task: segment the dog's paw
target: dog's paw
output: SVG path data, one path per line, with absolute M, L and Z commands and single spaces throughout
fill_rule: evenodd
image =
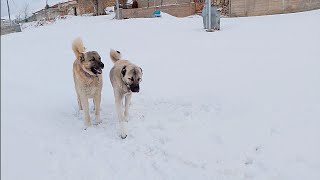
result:
M 126 139 L 127 135 L 127 131 L 122 130 L 120 133 L 120 137 L 123 139 Z
M 99 126 L 97 125 L 102 124 L 102 121 L 98 121 L 93 124 L 95 126 Z
M 85 129 L 89 128 L 90 126 L 91 128 L 91 122 L 86 122 L 85 125 Z
M 123 121 L 126 122 L 128 122 L 129 118 L 128 116 L 124 116 L 124 117 Z
M 103 121 L 99 118 L 95 120 L 95 125 L 101 124 L 102 122 Z
M 120 128 L 119 126 L 120 130 L 119 128 L 120 132 L 119 130 L 120 136 L 123 140 L 124 139 L 127 137 L 127 131 L 124 121 L 123 120 L 125 119 L 121 119 L 120 124 L 119 122 Z
M 123 135 L 121 135 L 119 136 L 123 139 L 126 139 L 127 138 L 127 134 Z
M 101 123 L 102 125 L 102 121 L 101 120 L 99 121 L 95 121 L 93 124 L 94 127 L 98 127 Z

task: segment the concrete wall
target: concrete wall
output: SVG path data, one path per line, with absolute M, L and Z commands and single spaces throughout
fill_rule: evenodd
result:
M 16 32 L 21 32 L 21 28 L 19 24 L 13 24 L 12 26 L 8 25 L 1 25 L 1 35 L 3 35 Z
M 38 21 L 46 18 L 46 16 L 50 19 L 54 19 L 58 16 L 61 16 L 62 15 L 59 9 L 57 8 L 50 8 L 48 9 L 39 11 L 33 15 L 34 17 L 32 18 L 36 21 Z
M 149 7 L 165 5 L 182 4 L 187 3 L 194 2 L 194 0 L 137 0 L 138 4 L 139 9 L 140 8 L 145 7 Z M 148 3 L 149 1 L 149 5 Z
M 177 17 L 184 17 L 189 16 L 195 14 L 195 4 L 193 3 L 187 3 L 183 4 L 172 5 L 162 6 L 158 8 L 160 11 L 161 11 Z M 150 8 L 146 8 L 126 9 L 120 9 L 120 15 L 122 19 L 127 18 L 148 18 L 152 17 L 153 12 L 157 9 L 156 7 L 148 7 Z
M 253 16 L 268 15 L 273 14 L 288 13 L 304 11 L 312 10 L 316 9 L 320 9 L 320 0 L 230 0 L 231 4 L 230 5 L 230 16 L 232 17 L 243 16 Z

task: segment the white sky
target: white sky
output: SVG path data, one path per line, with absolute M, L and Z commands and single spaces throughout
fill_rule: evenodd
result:
M 23 6 L 24 8 L 26 4 L 29 4 L 29 15 L 33 14 L 32 13 L 45 7 L 46 1 L 47 0 L 8 0 L 9 3 L 11 15 L 11 17 L 13 20 L 18 13 L 19 15 L 19 12 L 22 12 Z M 7 1 L 7 0 L 1 0 L 1 17 L 3 17 L 8 18 Z M 48 0 L 48 3 L 50 6 L 60 2 L 64 2 L 68 0 Z

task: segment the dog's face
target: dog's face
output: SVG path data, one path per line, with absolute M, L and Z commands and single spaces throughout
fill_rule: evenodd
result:
M 80 57 L 80 61 L 82 66 L 85 70 L 87 72 L 92 75 L 97 75 L 102 73 L 102 69 L 104 68 L 104 64 L 101 62 L 101 58 L 99 54 L 95 51 L 88 51 L 90 52 L 82 53 Z
M 127 65 L 123 67 L 121 71 L 122 77 L 122 79 L 125 83 L 129 87 L 132 92 L 139 92 L 140 89 L 139 84 L 142 80 L 142 69 L 140 67 L 133 65 Z

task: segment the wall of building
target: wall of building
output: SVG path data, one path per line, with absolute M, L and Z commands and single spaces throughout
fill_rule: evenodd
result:
M 253 16 L 268 15 L 273 14 L 288 13 L 305 11 L 317 9 L 320 9 L 320 0 L 230 0 L 231 3 L 230 8 L 230 13 L 231 17 L 244 16 Z
M 78 0 L 78 8 L 79 14 L 85 14 L 96 13 L 96 0 Z M 99 14 L 103 14 L 105 13 L 104 10 L 106 7 L 113 6 L 116 4 L 116 0 L 99 0 L 98 3 L 98 10 Z
M 195 14 L 195 5 L 192 1 L 192 3 L 188 3 L 171 5 L 161 6 L 158 8 L 161 11 L 177 17 L 184 17 L 189 16 Z M 146 8 L 126 9 L 120 9 L 120 14 L 121 18 L 148 18 L 152 17 L 153 12 L 158 9 L 156 7 L 148 7 L 150 8 Z
M 42 10 L 34 14 L 34 20 L 38 21 L 39 20 L 45 19 L 46 17 L 50 19 L 55 19 L 57 17 L 62 15 L 59 9 L 57 8 L 50 8 L 48 9 L 45 10 L 47 11 L 43 10 Z
M 60 14 L 63 15 L 77 15 L 74 13 L 76 13 L 74 9 L 75 8 L 77 8 L 78 4 L 77 5 L 77 1 L 68 1 L 70 2 L 62 3 L 58 4 L 58 9 L 60 10 Z

